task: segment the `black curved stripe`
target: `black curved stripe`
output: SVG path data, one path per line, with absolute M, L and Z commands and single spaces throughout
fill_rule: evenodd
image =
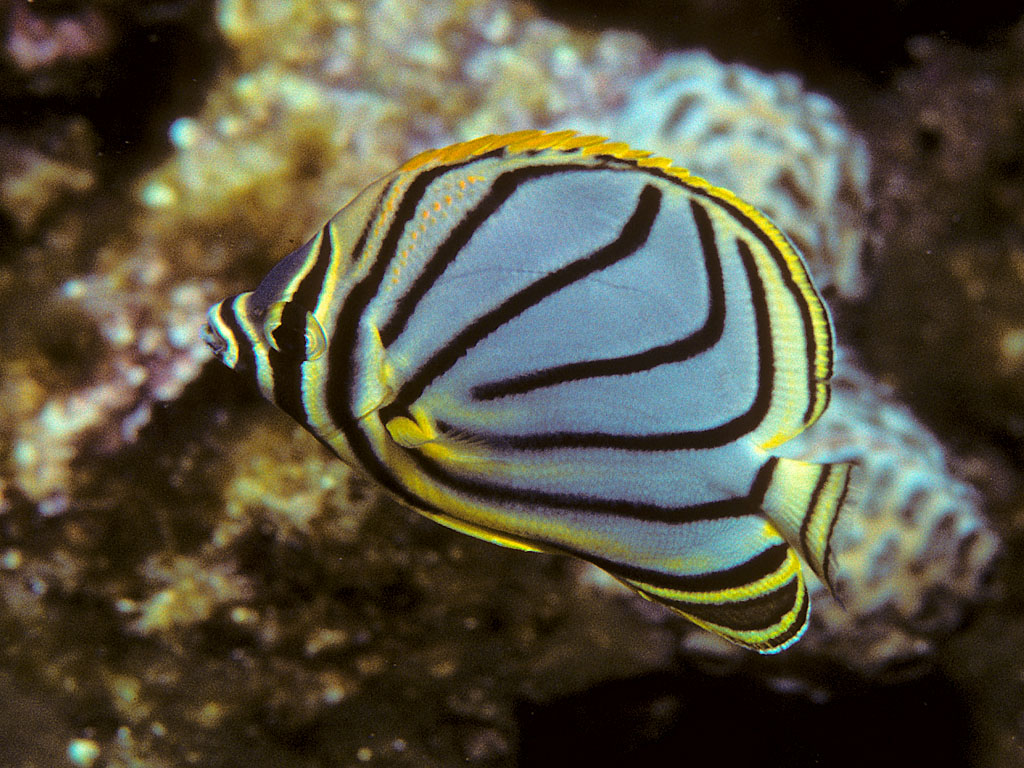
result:
M 768 458 L 759 470 L 752 484 L 749 496 L 752 506 L 761 510 L 765 497 L 773 479 L 774 472 L 779 460 L 778 457 L 773 456 Z
M 340 427 L 346 422 L 355 430 L 350 410 L 351 396 L 356 383 L 353 379 L 357 363 L 355 359 L 359 323 L 367 307 L 379 291 L 387 275 L 390 263 L 397 249 L 397 244 L 407 225 L 414 217 L 416 208 L 430 185 L 443 174 L 476 161 L 475 157 L 464 162 L 439 166 L 423 171 L 416 175 L 402 195 L 367 276 L 352 288 L 343 305 L 330 336 L 328 356 L 328 379 L 326 383 L 327 407 L 333 422 Z M 365 236 L 374 219 L 379 215 L 380 202 L 389 190 L 385 190 L 368 222 L 363 234 Z M 387 471 L 381 466 L 378 471 Z M 378 464 L 374 456 L 373 464 Z
M 389 348 L 405 329 L 418 304 L 443 273 L 454 261 L 476 232 L 515 192 L 525 182 L 546 176 L 569 172 L 601 170 L 604 166 L 566 164 L 529 166 L 512 170 L 498 175 L 487 192 L 472 210 L 467 212 L 452 229 L 423 266 L 403 295 L 398 299 L 391 314 L 379 329 L 382 345 Z M 389 260 L 394 257 L 397 246 L 397 238 L 393 247 L 383 248 L 379 257 Z M 425 186 L 417 195 L 417 203 L 426 190 Z M 446 171 L 460 166 L 446 166 Z
M 610 155 L 596 155 L 591 159 L 601 161 L 599 165 L 569 164 L 557 166 L 532 166 L 504 174 L 494 181 L 493 187 L 498 187 L 503 177 L 522 173 L 524 179 L 569 170 L 606 170 L 639 171 L 670 182 L 717 204 L 762 243 L 778 266 L 781 277 L 798 306 L 803 324 L 808 367 L 808 403 L 803 419 L 807 423 L 815 411 L 818 399 L 814 360 L 818 354 L 810 308 L 785 259 L 778 247 L 767 233 L 737 207 L 706 190 L 692 185 L 657 168 L 639 166 L 633 161 L 625 161 Z M 487 196 L 479 205 L 486 205 L 478 219 L 461 222 L 459 226 L 466 225 L 466 230 L 453 240 L 450 252 L 445 244 L 438 248 L 447 250 L 443 256 L 434 255 L 396 306 L 396 310 L 380 329 L 383 346 L 389 347 L 404 329 L 417 304 L 483 221 L 495 211 L 520 182 L 515 182 L 504 199 L 487 204 Z M 398 237 L 409 219 L 405 219 L 398 228 L 394 226 L 389 234 L 395 233 L 394 242 L 390 247 L 380 249 L 383 256 L 389 259 L 394 256 Z M 504 151 L 499 149 L 478 158 L 432 170 L 444 172 L 486 157 L 501 156 Z M 831 377 L 833 365 L 833 348 L 827 345 L 827 378 Z M 808 277 L 806 282 L 819 303 L 823 305 L 816 287 Z M 424 188 L 416 197 L 416 203 L 426 190 Z M 470 212 L 465 219 L 473 217 L 475 212 Z M 798 250 L 790 244 L 794 252 L 799 254 Z M 804 268 L 798 258 L 799 269 Z M 786 236 L 779 230 L 780 237 Z M 455 233 L 454 228 L 448 239 Z
M 779 543 L 764 550 L 746 561 L 726 569 L 705 573 L 688 575 L 672 574 L 618 562 L 576 551 L 564 550 L 599 567 L 615 576 L 637 584 L 685 592 L 710 592 L 742 587 L 762 579 L 779 570 L 785 562 L 789 548 L 786 543 Z
M 442 513 L 436 507 L 406 488 L 374 452 L 368 435 L 359 425 L 350 407 L 358 384 L 356 380 L 359 325 L 367 307 L 377 294 L 387 275 L 391 260 L 405 227 L 415 214 L 415 210 L 427 187 L 438 177 L 454 169 L 475 162 L 479 158 L 472 158 L 464 162 L 442 165 L 419 172 L 411 182 L 400 200 L 368 274 L 349 290 L 330 335 L 325 395 L 327 411 L 357 461 L 372 478 L 399 499 L 412 507 Z M 367 223 L 367 229 L 379 213 L 380 202 Z
M 737 631 L 765 630 L 782 620 L 795 606 L 800 594 L 800 581 L 795 574 L 791 579 L 781 586 L 765 594 L 741 601 L 707 604 L 668 600 L 658 596 L 659 600 L 675 607 L 696 619 Z
M 440 511 L 407 488 L 381 460 L 374 451 L 367 433 L 360 427 L 349 407 L 357 385 L 355 377 L 358 366 L 356 356 L 359 322 L 386 277 L 390 262 L 389 253 L 392 257 L 405 226 L 414 216 L 416 207 L 426 189 L 437 177 L 458 167 L 476 162 L 478 158 L 471 158 L 464 162 L 443 165 L 420 172 L 403 195 L 369 273 L 350 290 L 331 335 L 328 357 L 327 398 L 328 412 L 358 462 L 375 480 L 406 504 L 430 511 Z M 621 164 L 616 161 L 606 167 L 627 170 L 640 170 L 696 193 L 703 191 L 654 168 L 639 168 L 634 164 Z M 728 586 L 728 577 L 718 578 L 717 574 L 695 577 L 694 585 L 712 589 Z M 762 360 L 768 360 L 771 372 L 771 334 L 766 334 L 766 340 L 759 343 Z M 785 547 L 780 545 L 770 550 L 780 554 L 776 566 L 780 565 L 785 555 Z M 659 574 L 652 572 L 637 578 L 652 584 Z M 608 562 L 609 570 L 623 570 L 619 564 Z M 756 275 L 753 263 L 747 263 L 750 275 Z M 705 194 L 707 198 L 721 205 L 723 201 Z M 755 296 L 763 296 L 763 285 L 760 291 L 754 291 Z M 580 169 L 592 169 L 594 165 L 581 165 Z M 750 571 L 756 570 L 756 563 L 751 561 Z M 739 211 L 732 210 L 733 215 L 743 218 Z M 569 552 L 584 558 L 586 553 Z M 748 581 L 740 572 L 741 583 Z M 754 579 L 766 574 L 753 574 Z M 757 309 L 766 311 L 766 305 Z
M 813 561 L 809 554 L 808 536 L 813 520 L 818 512 L 817 506 L 821 495 L 831 474 L 832 464 L 825 464 L 819 470 L 819 476 L 811 495 L 802 521 L 799 535 L 802 554 L 806 562 L 812 563 Z
M 582 379 L 633 374 L 666 364 L 683 362 L 709 349 L 720 340 L 725 328 L 725 301 L 724 278 L 721 262 L 710 217 L 703 205 L 691 199 L 690 206 L 703 252 L 709 295 L 707 314 L 703 326 L 683 339 L 649 348 L 642 352 L 615 357 L 589 360 L 553 366 L 540 370 L 474 386 L 470 392 L 473 398 L 482 401 L 496 399 Z
M 606 162 L 612 167 L 638 171 L 665 180 L 713 202 L 728 213 L 741 225 L 761 242 L 777 265 L 783 280 L 800 309 L 806 343 L 805 348 L 809 365 L 809 404 L 804 417 L 805 423 L 814 412 L 817 383 L 814 363 L 817 353 L 817 344 L 814 336 L 810 308 L 800 288 L 796 283 L 791 269 L 781 252 L 764 229 L 734 205 L 705 188 L 691 184 L 657 167 L 641 166 L 635 161 L 625 161 L 612 155 L 596 155 L 592 157 Z M 817 288 L 809 277 L 799 251 L 782 231 L 776 227 L 778 233 L 798 256 L 798 268 L 802 271 L 811 292 L 821 307 L 825 305 Z M 834 349 L 831 343 L 826 347 L 826 379 L 831 378 L 834 367 Z
M 284 307 L 281 314 L 280 328 L 301 329 L 304 337 L 307 313 L 315 309 L 330 262 L 332 246 L 331 228 L 328 223 L 321 231 L 321 240 L 311 266 Z M 306 424 L 308 420 L 303 401 L 302 388 L 302 364 L 305 360 L 304 349 L 300 352 L 291 351 L 284 353 L 268 346 L 267 356 L 273 373 L 274 395 L 275 404 L 302 424 Z
M 803 420 L 806 425 L 816 408 L 818 380 L 815 375 L 815 362 L 817 354 L 817 344 L 814 334 L 810 308 L 800 288 L 796 283 L 790 267 L 781 252 L 768 234 L 736 206 L 722 199 L 707 189 L 693 185 L 659 168 L 638 166 L 634 161 L 632 165 L 633 169 L 670 182 L 717 204 L 763 244 L 778 267 L 781 277 L 799 307 L 805 336 L 805 350 L 808 362 L 808 381 L 809 401 Z M 809 288 L 820 306 L 825 306 L 816 287 L 807 274 L 802 258 L 798 258 L 798 268 L 802 270 Z M 826 349 L 826 379 L 831 378 L 834 366 L 834 348 L 830 342 Z M 799 255 L 799 251 L 782 231 L 778 230 L 780 236 L 785 239 L 795 253 Z M 611 157 L 606 155 L 594 155 L 603 159 Z
M 758 366 L 757 389 L 750 407 L 742 414 L 717 426 L 702 430 L 639 434 L 561 431 L 520 435 L 508 435 L 462 430 L 471 440 L 497 449 L 516 450 L 543 450 L 569 448 L 590 448 L 647 451 L 671 451 L 716 448 L 735 441 L 755 430 L 762 422 L 769 410 L 775 371 L 771 324 L 766 293 L 749 246 L 744 240 L 737 239 L 736 244 L 742 261 L 749 276 L 758 348 Z M 407 407 L 409 400 L 402 405 Z
M 768 639 L 763 647 L 772 648 L 778 648 L 784 645 L 802 632 L 807 622 L 810 602 L 805 591 L 802 602 L 799 610 L 791 626 L 784 632 Z M 761 643 L 758 647 L 762 647 Z
M 379 413 L 384 422 L 407 409 L 432 382 L 449 370 L 466 352 L 500 327 L 548 297 L 581 280 L 628 258 L 645 244 L 660 210 L 662 192 L 656 187 L 647 184 L 641 192 L 635 209 L 617 237 L 611 242 L 588 255 L 554 270 L 518 291 L 464 327 L 419 368 L 410 377 L 401 387 L 394 402 Z
M 237 313 L 234 306 L 240 298 L 236 296 L 231 302 L 225 301 L 219 305 L 218 312 L 220 319 L 231 331 L 237 350 L 237 358 L 234 369 L 242 373 L 252 373 L 255 381 L 256 363 L 253 342 L 245 332 L 238 320 Z
M 415 450 L 406 453 L 425 475 L 444 487 L 500 504 L 519 504 L 529 507 L 544 507 L 602 514 L 658 523 L 680 524 L 738 517 L 759 513 L 778 462 L 777 457 L 769 457 L 755 475 L 750 491 L 744 496 L 717 500 L 689 506 L 671 507 L 642 503 L 627 499 L 613 499 L 575 494 L 557 493 L 515 487 L 475 480 L 452 473 L 436 461 Z M 451 426 L 439 421 L 437 428 L 443 433 L 451 431 Z
M 438 463 L 417 451 L 408 451 L 408 457 L 430 478 L 450 489 L 506 506 L 516 505 L 601 514 L 658 523 L 677 524 L 738 517 L 757 513 L 757 508 L 751 505 L 748 497 L 735 497 L 685 506 L 663 506 L 626 499 L 619 499 L 568 493 L 550 492 L 473 480 L 450 472 Z
M 804 330 L 805 348 L 808 364 L 808 403 L 803 419 L 805 425 L 811 418 L 817 406 L 817 388 L 818 382 L 815 372 L 815 362 L 817 355 L 817 347 L 810 307 L 802 291 L 795 281 L 792 270 L 777 246 L 765 231 L 734 205 L 715 196 L 706 190 L 685 185 L 694 192 L 712 200 L 732 215 L 735 220 L 761 242 L 777 265 L 783 281 L 793 298 L 799 309 Z M 820 305 L 824 306 L 817 289 L 807 275 L 802 260 L 798 260 L 799 268 L 804 270 L 804 276 L 812 292 Z M 832 345 L 829 344 L 825 351 L 827 355 L 826 378 L 831 378 L 834 362 Z M 790 246 L 797 255 L 798 251 L 790 242 Z
M 830 524 L 829 529 L 826 535 L 826 545 L 823 557 L 823 564 L 822 566 L 825 583 L 831 592 L 833 586 L 831 578 L 832 540 L 834 529 L 843 510 L 850 488 L 851 477 L 850 479 L 849 469 L 844 486 L 839 496 L 836 507 L 837 511 Z

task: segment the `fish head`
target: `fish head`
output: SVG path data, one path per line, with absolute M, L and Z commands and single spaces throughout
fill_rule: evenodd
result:
M 216 358 L 225 365 L 241 374 L 245 374 L 254 367 L 249 356 L 243 353 L 244 346 L 250 343 L 245 329 L 244 314 L 236 308 L 244 304 L 251 292 L 247 292 L 229 297 L 212 306 L 207 313 L 207 322 L 201 332 L 201 338 L 211 350 Z
M 275 401 L 274 377 L 284 370 L 320 359 L 326 351 L 327 343 L 323 326 L 310 307 L 306 306 L 299 291 L 303 269 L 315 244 L 315 238 L 282 260 L 272 269 L 256 289 L 227 298 L 210 308 L 202 337 L 220 361 L 254 383 L 267 400 Z

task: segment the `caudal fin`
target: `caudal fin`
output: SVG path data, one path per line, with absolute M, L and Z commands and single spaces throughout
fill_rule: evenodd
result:
M 771 474 L 762 504 L 762 510 L 783 536 L 797 551 L 830 591 L 835 594 L 833 575 L 832 534 L 841 511 L 849 502 L 850 474 L 855 465 L 848 463 L 833 463 L 819 464 L 784 458 L 772 458 L 766 467 Z

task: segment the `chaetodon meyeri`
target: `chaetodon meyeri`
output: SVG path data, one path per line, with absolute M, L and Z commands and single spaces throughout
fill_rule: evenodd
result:
M 526 131 L 477 139 L 420 154 L 361 192 L 304 245 L 278 263 L 256 289 L 227 299 L 211 308 L 205 337 L 221 361 L 245 376 L 342 459 L 360 468 L 406 505 L 451 528 L 505 546 L 575 555 L 602 568 L 640 594 L 737 643 L 762 652 L 776 652 L 798 640 L 807 623 L 809 603 L 800 560 L 831 587 L 830 537 L 849 486 L 850 465 L 806 463 L 773 455 L 772 450 L 814 423 L 827 405 L 834 350 L 830 318 L 794 245 L 766 217 L 736 196 L 642 151 L 575 132 Z

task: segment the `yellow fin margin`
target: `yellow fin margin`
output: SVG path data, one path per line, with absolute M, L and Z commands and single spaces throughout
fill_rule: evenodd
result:
M 650 151 L 632 148 L 624 142 L 610 141 L 605 136 L 593 135 L 582 135 L 572 129 L 550 132 L 534 129 L 495 135 L 491 134 L 438 149 L 427 150 L 411 158 L 399 168 L 400 172 L 416 171 L 430 165 L 458 162 L 501 148 L 506 149 L 513 154 L 546 149 L 565 151 L 579 150 L 582 155 L 606 155 L 633 162 L 642 167 L 657 168 L 689 182 L 696 181 L 710 189 L 715 188 L 684 169 L 674 167 L 671 159 L 654 156 Z
M 721 636 L 730 641 L 763 654 L 774 654 L 786 649 L 799 640 L 807 629 L 809 610 L 807 591 L 801 579 L 798 583 L 798 597 L 791 610 L 777 622 L 769 627 L 758 630 L 737 630 L 707 622 L 680 611 L 689 620 L 705 629 Z M 799 620 L 801 625 L 795 627 Z
M 824 396 L 824 384 L 832 376 L 832 337 L 829 319 L 819 296 L 811 281 L 803 261 L 790 241 L 771 220 L 758 210 L 738 197 L 731 191 L 717 187 L 698 177 L 690 175 L 684 177 L 690 185 L 703 189 L 709 194 L 737 208 L 767 234 L 782 255 L 797 286 L 803 295 L 810 309 L 814 338 L 818 352 L 815 362 L 815 377 L 819 383 L 819 401 L 828 401 Z M 823 403 L 805 426 L 812 424 L 824 409 Z
M 763 577 L 747 584 L 723 590 L 703 592 L 682 591 L 664 587 L 642 584 L 642 589 L 651 597 L 668 601 L 683 601 L 695 604 L 705 604 L 709 605 L 745 601 L 776 590 L 795 576 L 800 576 L 800 562 L 796 553 L 790 548 L 785 559 L 779 568 Z M 779 538 L 772 527 L 773 538 Z
M 745 587 L 729 591 L 744 593 L 714 600 L 719 593 L 700 594 L 677 592 L 619 578 L 625 585 L 646 599 L 663 605 L 697 625 L 732 642 L 760 653 L 770 654 L 779 652 L 796 642 L 805 631 L 809 614 L 809 599 L 796 553 L 790 549 L 784 562 L 776 572 Z M 734 605 L 738 611 L 744 611 L 743 601 L 753 600 L 784 588 L 791 582 L 795 585 L 796 598 L 792 606 L 770 625 L 752 629 L 739 629 L 707 620 L 687 610 L 688 602 L 695 612 L 702 606 L 727 608 Z M 759 591 L 746 594 L 747 589 L 756 586 Z
M 448 528 L 484 541 L 509 548 L 525 551 L 536 552 L 546 551 L 520 538 L 481 526 L 472 524 L 441 513 L 426 511 L 422 509 L 415 509 L 418 513 L 431 520 Z

